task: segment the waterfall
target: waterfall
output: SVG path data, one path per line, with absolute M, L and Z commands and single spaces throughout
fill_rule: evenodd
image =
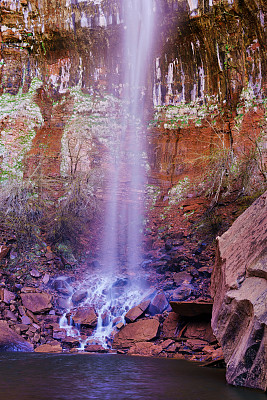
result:
M 103 249 L 104 256 L 102 262 L 109 271 L 114 272 L 120 264 L 124 264 L 130 272 L 135 271 L 141 259 L 140 248 L 143 213 L 145 173 L 143 154 L 145 146 L 143 120 L 144 97 L 146 88 L 146 73 L 149 51 L 151 47 L 153 20 L 153 0 L 125 0 L 124 5 L 125 16 L 124 23 L 125 32 L 124 43 L 124 94 L 124 107 L 122 121 L 122 132 L 120 140 L 113 153 L 110 162 L 110 171 L 107 190 L 108 201 L 107 205 Z
M 142 301 L 147 294 L 148 290 L 143 283 L 139 268 L 141 256 L 142 229 L 144 214 L 145 155 L 145 131 L 143 115 L 149 59 L 149 54 L 152 44 L 154 9 L 154 0 L 123 0 L 124 15 L 123 26 L 124 37 L 122 46 L 124 60 L 123 87 L 123 111 L 121 119 L 121 131 L 116 133 L 117 137 L 110 151 L 108 162 L 109 170 L 105 192 L 106 209 L 100 263 L 100 267 L 93 274 L 91 270 L 87 280 L 79 285 L 76 290 L 87 290 L 87 296 L 82 306 L 88 305 L 94 307 L 98 315 L 98 322 L 96 331 L 88 340 L 82 343 L 82 349 L 89 340 L 106 345 L 106 338 L 112 336 L 115 322 L 122 321 L 127 310 Z M 61 321 L 61 326 L 67 329 L 74 334 L 74 329 L 69 329 L 65 315 Z

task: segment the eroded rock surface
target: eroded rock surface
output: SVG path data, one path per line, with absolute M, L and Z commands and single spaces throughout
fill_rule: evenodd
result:
M 215 268 L 212 275 L 212 291 L 214 298 L 212 325 L 215 334 L 222 347 L 227 365 L 227 379 L 228 383 L 266 390 L 267 386 L 267 292 L 266 270 L 267 252 L 266 246 L 267 240 L 266 228 L 267 224 L 267 191 L 259 198 L 237 219 L 229 230 L 217 239 L 217 258 Z
M 19 335 L 11 329 L 6 321 L 0 321 L 0 351 L 32 351 L 33 349 L 33 345 L 25 340 L 24 338 Z

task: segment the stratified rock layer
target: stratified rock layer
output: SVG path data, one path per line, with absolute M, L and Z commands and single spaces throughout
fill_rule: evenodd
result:
M 212 325 L 215 334 L 222 347 L 227 365 L 227 379 L 228 383 L 266 390 L 267 386 L 267 286 L 266 276 L 267 252 L 266 246 L 267 240 L 266 228 L 267 224 L 267 191 L 258 199 L 238 218 L 227 232 L 217 239 L 217 260 L 212 276 L 212 290 L 214 298 Z

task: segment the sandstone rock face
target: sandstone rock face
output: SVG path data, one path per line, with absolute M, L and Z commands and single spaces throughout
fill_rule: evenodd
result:
M 50 310 L 52 307 L 51 302 L 52 296 L 49 294 L 44 292 L 42 293 L 22 293 L 21 296 L 23 306 L 34 313 L 41 313 Z
M 32 351 L 33 349 L 33 345 L 25 340 L 25 339 L 9 328 L 9 325 L 4 321 L 0 321 L 0 351 Z
M 34 351 L 38 353 L 60 353 L 62 352 L 62 348 L 59 343 L 55 344 L 44 344 L 37 347 Z
M 113 348 L 126 348 L 132 345 L 137 342 L 144 342 L 149 341 L 157 337 L 159 328 L 159 321 L 153 318 L 152 319 L 142 320 L 127 325 L 123 328 L 115 335 L 113 343 Z
M 258 199 L 237 219 L 229 230 L 217 239 L 217 257 L 215 266 L 212 276 L 212 292 L 214 299 L 212 322 L 213 331 L 222 347 L 227 366 L 227 379 L 228 383 L 266 390 L 267 386 L 267 286 L 266 276 L 267 252 L 266 246 L 267 240 L 266 228 L 267 224 L 267 191 Z

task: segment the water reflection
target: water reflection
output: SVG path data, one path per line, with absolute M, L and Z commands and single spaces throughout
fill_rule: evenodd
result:
M 224 377 L 224 371 L 199 367 L 193 364 L 178 360 L 156 359 L 110 355 L 52 355 L 11 353 L 1 353 L 0 358 L 0 400 L 68 400 L 103 399 L 120 400 L 132 399 L 197 400 L 266 400 L 265 394 L 244 389 L 231 387 L 225 384 Z

